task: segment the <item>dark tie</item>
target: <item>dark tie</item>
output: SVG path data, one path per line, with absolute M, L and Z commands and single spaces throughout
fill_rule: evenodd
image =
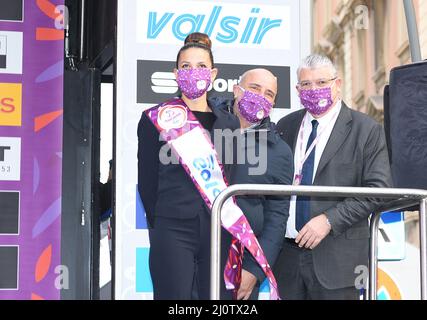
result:
M 296 220 L 295 224 L 297 232 L 298 230 L 299 232 L 310 219 L 310 197 L 306 196 L 298 196 L 296 200 Z M 304 163 L 301 174 L 302 174 L 300 185 L 312 185 L 314 167 L 315 157 L 315 149 L 314 147 L 310 154 Z M 317 135 L 317 128 L 319 124 L 317 120 L 312 120 L 312 131 L 309 138 L 307 143 L 306 152 L 315 139 Z M 305 155 L 300 155 L 303 157 Z

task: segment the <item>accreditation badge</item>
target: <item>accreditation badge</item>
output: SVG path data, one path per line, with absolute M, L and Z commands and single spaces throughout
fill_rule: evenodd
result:
M 299 186 L 301 184 L 302 178 L 302 174 L 296 174 L 294 178 L 294 180 L 293 185 L 295 186 Z

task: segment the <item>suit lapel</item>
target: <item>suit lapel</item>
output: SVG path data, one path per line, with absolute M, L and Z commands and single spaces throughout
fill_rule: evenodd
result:
M 316 172 L 315 181 L 321 172 L 327 164 L 337 152 L 342 145 L 345 141 L 351 129 L 351 123 L 352 119 L 350 110 L 343 102 L 341 110 L 334 127 L 332 131 L 329 139 L 323 152 Z
M 295 150 L 299 132 L 302 122 L 306 113 L 306 111 L 305 110 L 301 110 L 299 114 L 297 116 L 296 121 L 291 124 L 295 126 L 295 127 L 290 130 L 289 131 L 290 135 L 289 136 L 290 139 L 288 140 L 293 143 L 292 144 L 291 146 L 293 154 L 295 154 Z

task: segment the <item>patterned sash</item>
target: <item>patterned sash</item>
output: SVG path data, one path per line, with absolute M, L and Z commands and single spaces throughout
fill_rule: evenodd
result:
M 215 198 L 228 186 L 223 169 L 211 140 L 206 134 L 204 129 L 191 111 L 181 99 L 176 98 L 145 111 L 146 114 L 158 130 L 162 138 L 168 143 L 186 172 L 191 178 L 207 206 L 211 210 Z M 235 297 L 240 285 L 243 253 L 245 247 L 251 253 L 262 268 L 270 284 L 270 300 L 279 300 L 276 280 L 256 237 L 246 217 L 236 203 L 234 198 L 229 198 L 223 205 L 221 221 L 224 228 L 232 234 L 233 238 L 224 272 L 225 285 L 228 290 L 234 290 Z

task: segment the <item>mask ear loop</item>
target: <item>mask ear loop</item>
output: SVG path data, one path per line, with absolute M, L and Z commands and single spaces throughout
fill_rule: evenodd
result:
M 236 86 L 241 89 L 244 94 L 246 91 L 244 88 L 239 85 Z
M 336 84 L 337 77 L 333 82 L 331 86 L 329 88 L 331 91 L 331 100 L 332 98 L 332 92 L 333 88 Z M 333 102 L 335 102 L 335 99 L 333 99 Z M 337 96 L 338 98 L 338 94 L 337 92 Z

